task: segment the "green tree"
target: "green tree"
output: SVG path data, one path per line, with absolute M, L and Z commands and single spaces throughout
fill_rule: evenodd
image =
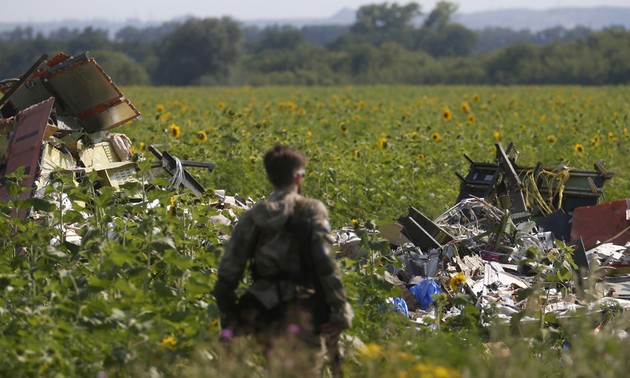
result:
M 218 83 L 226 82 L 230 72 L 238 61 L 240 55 L 241 31 L 237 22 L 230 18 L 224 17 L 220 19 L 213 18 L 199 19 L 193 18 L 180 25 L 170 34 L 165 37 L 163 43 L 163 48 L 159 56 L 156 82 L 161 84 L 174 85 L 189 85 L 197 83 L 202 76 L 207 80 L 211 77 Z
M 274 26 L 268 27 L 263 30 L 263 38 L 258 42 L 253 44 L 253 50 L 258 52 L 266 50 L 289 50 L 294 49 L 298 46 L 303 43 L 303 37 L 300 31 L 294 27 L 286 25 L 284 26 Z
M 66 52 L 71 55 L 76 55 L 88 51 L 110 48 L 111 44 L 108 38 L 108 34 L 107 30 L 95 29 L 91 27 L 86 27 L 83 31 L 67 42 Z
M 447 1 L 438 1 L 435 7 L 429 14 L 425 20 L 423 26 L 423 28 L 435 30 L 441 30 L 449 24 L 451 16 L 457 11 L 458 5 L 454 3 Z
M 402 30 L 414 28 L 412 22 L 416 16 L 421 15 L 421 8 L 419 4 L 414 2 L 401 6 L 396 3 L 391 4 L 387 3 L 365 5 L 359 8 L 356 15 L 356 21 L 351 28 L 351 32 L 358 33 L 390 32 L 396 30 Z

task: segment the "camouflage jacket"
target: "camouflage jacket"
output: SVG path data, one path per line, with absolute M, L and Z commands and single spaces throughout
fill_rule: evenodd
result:
M 213 291 L 220 310 L 225 314 L 234 309 L 237 301 L 235 291 L 245 272 L 248 262 L 253 261 L 254 281 L 247 290 L 269 309 L 295 298 L 297 282 L 303 281 L 305 276 L 310 276 L 319 281 L 327 304 L 330 308 L 330 322 L 343 328 L 350 328 L 353 314 L 347 302 L 345 292 L 342 284 L 340 271 L 333 256 L 332 241 L 326 208 L 321 201 L 305 198 L 294 192 L 274 192 L 269 199 L 260 202 L 252 209 L 242 215 L 233 232 L 219 266 L 217 283 Z M 310 225 L 307 231 L 290 227 L 290 223 L 295 224 L 306 223 Z M 304 272 L 304 257 L 310 258 L 309 272 Z

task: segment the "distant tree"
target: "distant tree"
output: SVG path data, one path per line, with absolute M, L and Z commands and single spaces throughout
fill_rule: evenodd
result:
M 22 27 L 18 27 L 11 31 L 5 31 L 0 34 L 0 40 L 11 42 L 18 42 L 28 40 L 32 40 L 34 37 L 34 32 L 32 27 L 20 28 Z
M 108 34 L 107 30 L 99 29 L 93 29 L 92 27 L 88 27 L 67 42 L 66 52 L 72 55 L 75 55 L 86 51 L 110 48 L 111 44 L 108 38 Z
M 48 38 L 52 40 L 60 41 L 64 41 L 68 42 L 79 37 L 80 33 L 79 29 L 71 29 L 64 27 L 50 32 Z
M 475 32 L 458 24 L 448 24 L 443 26 L 439 30 L 427 29 L 423 29 L 417 41 L 418 45 L 416 49 L 422 50 L 426 51 L 435 57 L 452 56 L 466 56 L 471 54 L 475 47 L 477 36 Z
M 537 82 L 537 78 L 542 72 L 537 72 L 536 67 L 538 67 L 538 50 L 533 46 L 529 44 L 515 44 L 495 52 L 490 56 L 486 64 L 487 81 L 493 84 L 532 84 Z
M 354 33 L 359 33 L 390 32 L 396 30 L 402 30 L 414 28 L 412 22 L 416 16 L 421 15 L 421 8 L 419 4 L 414 2 L 401 6 L 395 3 L 391 4 L 387 3 L 375 4 L 366 5 L 359 8 L 356 14 L 356 22 L 352 25 L 351 30 Z
M 127 26 L 119 30 L 115 35 L 115 41 L 120 42 L 156 42 L 161 41 L 164 37 L 172 32 L 176 28 L 177 24 L 173 22 L 167 22 L 158 26 L 154 26 L 143 28 L 138 28 L 131 26 Z
M 454 3 L 447 1 L 438 1 L 435 7 L 428 15 L 424 22 L 423 27 L 427 29 L 437 30 L 437 31 L 441 30 L 449 24 L 451 16 L 457 11 L 458 5 Z
M 202 76 L 213 76 L 220 82 L 226 79 L 230 70 L 237 62 L 240 55 L 241 31 L 237 22 L 230 18 L 225 17 L 220 19 L 213 18 L 199 19 L 190 19 L 176 28 L 164 38 L 163 45 L 159 58 L 156 82 L 161 84 L 176 85 L 192 85 Z
M 284 26 L 273 26 L 265 28 L 262 32 L 262 36 L 261 40 L 252 44 L 253 51 L 276 50 L 287 50 L 294 49 L 298 46 L 303 43 L 303 37 L 300 31 L 294 27 L 286 25 Z

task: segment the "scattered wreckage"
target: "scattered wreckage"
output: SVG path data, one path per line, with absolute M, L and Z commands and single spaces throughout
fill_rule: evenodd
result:
M 96 172 L 100 179 L 98 184 L 119 190 L 124 183 L 138 181 L 138 166 L 132 152 L 132 143 L 126 134 L 109 132 L 135 119 L 141 120 L 140 113 L 122 93 L 94 59 L 88 57 L 87 53 L 74 57 L 60 53 L 49 59 L 43 54 L 21 78 L 0 80 L 0 91 L 3 95 L 0 101 L 0 178 L 3 182 L 21 167 L 27 177 L 19 184 L 28 190 L 21 192 L 18 198 L 22 200 L 43 195 L 44 190 L 50 183 L 51 172 L 58 170 L 71 173 L 76 182 L 90 172 Z M 164 171 L 170 174 L 172 187 L 184 186 L 197 196 L 205 195 L 205 190 L 185 168 L 189 166 L 214 169 L 213 163 L 183 161 L 165 151 L 160 151 L 153 145 L 148 150 L 158 159 L 145 181 L 149 182 Z M 8 192 L 3 184 L 0 188 L 0 198 L 6 202 L 14 198 Z M 31 215 L 25 210 L 16 215 L 23 219 Z
M 460 176 L 460 193 L 454 206 L 433 221 L 411 206 L 407 215 L 401 217 L 382 234 L 390 243 L 395 254 L 402 263 L 403 268 L 387 267 L 394 281 L 402 288 L 402 297 L 387 299 L 398 310 L 419 323 L 436 316 L 445 317 L 456 315 L 461 311 L 456 305 L 446 306 L 446 314 L 435 314 L 435 294 L 444 293 L 449 300 L 458 295 L 467 295 L 480 311 L 491 311 L 507 321 L 516 313 L 531 314 L 532 303 L 526 299 L 537 289 L 543 298 L 537 305 L 538 314 L 554 313 L 557 318 L 586 305 L 596 311 L 595 305 L 612 301 L 623 309 L 630 306 L 630 199 L 599 204 L 605 182 L 614 176 L 601 161 L 594 164 L 594 170 L 573 169 L 568 167 L 546 168 L 540 163 L 533 167 L 521 167 L 516 164 L 517 151 L 512 144 L 505 150 L 499 142 L 496 146 L 496 163 L 478 163 L 466 157 L 471 166 L 466 177 Z M 346 235 L 338 240 L 343 249 L 356 254 L 358 246 L 353 233 L 347 229 Z M 588 296 L 596 304 L 584 300 Z M 344 246 L 350 240 L 352 245 Z
M 466 176 L 457 175 L 460 180 L 460 193 L 454 206 L 433 221 L 413 207 L 394 224 L 381 229 L 402 264 L 402 268 L 389 267 L 389 272 L 402 289 L 402 298 L 388 298 L 398 311 L 419 322 L 434 313 L 434 294 L 442 293 L 451 298 L 458 294 L 468 295 L 480 309 L 498 308 L 499 316 L 507 319 L 524 310 L 528 302 L 518 294 L 542 283 L 545 296 L 543 312 L 551 312 L 561 315 L 584 305 L 576 298 L 587 289 L 591 297 L 614 301 L 625 308 L 630 306 L 630 232 L 630 199 L 600 204 L 605 182 L 614 176 L 601 161 L 594 164 L 594 171 L 564 167 L 548 168 L 539 163 L 534 167 L 521 167 L 516 164 L 518 152 L 512 144 L 505 151 L 501 144 L 496 144 L 496 163 L 475 162 L 465 155 L 471 167 Z M 132 156 L 130 139 L 123 134 L 109 131 L 141 116 L 137 110 L 93 59 L 84 54 L 73 58 L 61 53 L 48 60 L 44 55 L 20 78 L 0 81 L 0 176 L 1 181 L 23 166 L 26 178 L 21 185 L 30 189 L 19 194 L 20 199 L 41 196 L 54 170 L 70 171 L 78 181 L 85 174 L 95 171 L 101 179 L 101 184 L 118 190 L 124 183 L 137 180 L 138 167 Z M 214 169 L 214 164 L 183 161 L 150 145 L 149 150 L 157 159 L 152 177 L 159 172 L 169 172 L 172 186 L 184 186 L 198 196 L 204 196 L 205 190 L 184 167 L 188 166 Z M 212 205 L 223 211 L 210 219 L 211 223 L 230 225 L 237 216 L 231 208 L 249 209 L 255 201 L 217 191 Z M 362 240 L 349 227 L 333 232 L 344 256 L 356 257 L 361 255 Z M 5 201 L 13 199 L 3 184 L 0 188 L 0 198 Z M 457 314 L 459 308 L 450 305 L 446 316 Z M 25 218 L 30 214 L 22 210 L 17 216 Z

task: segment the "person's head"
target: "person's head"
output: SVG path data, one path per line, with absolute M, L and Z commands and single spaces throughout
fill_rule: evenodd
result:
M 266 153 L 264 157 L 264 164 L 268 179 L 275 189 L 283 189 L 288 188 L 295 184 L 299 191 L 304 175 L 304 168 L 306 164 L 306 158 L 299 150 L 285 145 L 277 144 L 274 148 Z

